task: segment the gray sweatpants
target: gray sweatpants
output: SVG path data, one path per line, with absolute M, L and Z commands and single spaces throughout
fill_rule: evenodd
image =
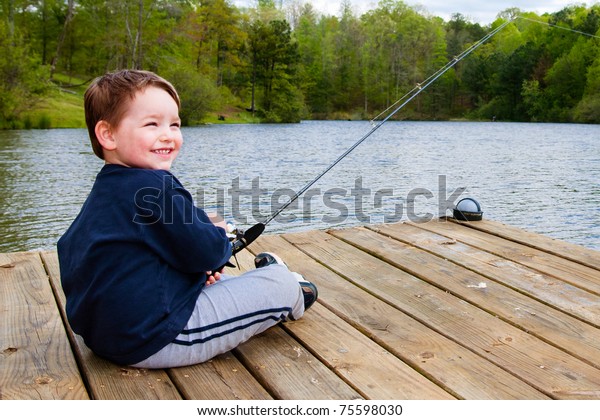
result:
M 230 350 L 257 334 L 282 321 L 299 319 L 304 313 L 304 298 L 295 273 L 290 272 L 284 265 L 273 264 L 266 267 L 250 271 L 238 276 L 223 275 L 220 281 L 204 288 L 197 301 L 195 309 L 186 326 L 176 339 L 158 352 L 141 362 L 133 367 L 151 369 L 184 366 L 201 363 Z

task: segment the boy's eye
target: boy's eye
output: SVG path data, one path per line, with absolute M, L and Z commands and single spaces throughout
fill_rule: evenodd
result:
M 148 122 L 144 125 L 147 126 L 156 126 L 159 125 L 155 122 Z
M 177 122 L 176 123 L 172 123 L 171 126 L 174 127 L 180 128 L 181 127 L 181 123 Z

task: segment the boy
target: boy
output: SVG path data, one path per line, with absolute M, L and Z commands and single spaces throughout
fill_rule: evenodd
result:
M 206 213 L 193 205 L 191 195 L 169 171 L 182 145 L 179 114 L 180 101 L 177 92 L 169 82 L 148 71 L 123 70 L 97 78 L 85 93 L 86 122 L 94 153 L 106 162 L 77 218 L 57 243 L 63 289 L 67 297 L 66 311 L 72 330 L 83 337 L 88 347 L 100 356 L 119 364 L 145 368 L 166 368 L 200 363 L 229 350 L 282 320 L 300 318 L 317 297 L 316 287 L 288 269 L 275 254 L 259 254 L 255 260 L 257 269 L 236 277 L 222 275 L 214 269 L 222 266 L 231 258 L 231 245 L 223 228 L 212 223 Z

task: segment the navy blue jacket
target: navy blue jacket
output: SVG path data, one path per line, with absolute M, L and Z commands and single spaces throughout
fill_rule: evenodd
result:
M 224 230 L 213 225 L 204 211 L 194 206 L 191 195 L 170 172 L 162 170 L 149 170 L 123 167 L 118 165 L 106 165 L 99 173 L 92 189 L 78 216 L 58 242 L 58 252 L 62 284 L 67 300 L 66 311 L 72 330 L 83 337 L 87 346 L 98 355 L 119 364 L 127 365 L 141 362 L 171 342 L 187 324 L 206 279 L 205 272 L 220 267 L 228 261 L 231 255 L 231 246 Z

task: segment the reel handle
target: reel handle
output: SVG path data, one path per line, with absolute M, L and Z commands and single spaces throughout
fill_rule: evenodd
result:
M 263 223 L 258 223 L 247 230 L 243 232 L 237 232 L 235 237 L 232 241 L 232 256 L 235 256 L 239 252 L 244 249 L 260 236 L 264 232 L 266 225 Z M 221 272 L 225 267 L 230 267 L 234 268 L 237 266 L 229 261 L 219 268 L 211 271 L 211 273 Z

